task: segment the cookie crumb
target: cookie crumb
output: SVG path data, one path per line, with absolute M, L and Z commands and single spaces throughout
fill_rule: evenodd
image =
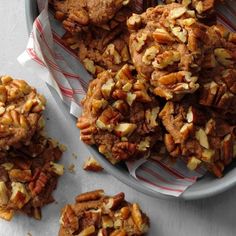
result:
M 72 157 L 75 159 L 79 158 L 78 157 L 75 153 L 72 153 Z
M 75 173 L 75 165 L 73 163 L 69 165 L 68 168 L 69 172 L 71 173 Z

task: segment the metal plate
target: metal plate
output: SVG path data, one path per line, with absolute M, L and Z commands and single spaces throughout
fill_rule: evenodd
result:
M 114 166 L 110 163 L 101 155 L 98 152 L 95 148 L 88 146 L 89 151 L 97 158 L 106 170 L 109 173 L 114 176 L 122 182 L 137 190 L 146 194 L 153 197 L 168 199 L 193 200 L 205 198 L 210 197 L 223 192 L 236 185 L 236 161 L 232 164 L 226 169 L 224 178 L 219 179 L 215 178 L 210 175 L 206 175 L 189 188 L 178 198 L 167 196 L 154 191 L 140 184 L 137 180 L 130 176 L 125 166 L 121 165 Z M 27 28 L 29 33 L 31 31 L 34 19 L 38 16 L 37 4 L 37 0 L 25 0 L 25 8 L 27 24 Z

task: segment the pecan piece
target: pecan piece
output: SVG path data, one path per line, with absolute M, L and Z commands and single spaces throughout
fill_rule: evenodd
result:
M 99 172 L 103 170 L 103 168 L 97 160 L 92 157 L 89 157 L 84 163 L 83 168 L 84 170 L 89 171 L 95 172 Z

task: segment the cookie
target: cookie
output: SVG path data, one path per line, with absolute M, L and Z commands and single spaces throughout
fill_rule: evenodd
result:
M 61 159 L 62 151 L 56 142 L 37 134 L 33 138 L 30 144 L 26 146 L 24 145 L 16 150 L 12 148 L 7 151 L 0 153 L 0 217 L 6 220 L 11 220 L 16 212 L 24 213 L 36 219 L 41 219 L 41 207 L 54 201 L 52 194 L 56 187 L 58 179 L 63 173 L 63 165 L 56 163 Z
M 42 116 L 42 112 L 45 108 L 46 100 L 42 95 L 38 94 L 36 90 L 30 86 L 23 80 L 16 80 L 9 76 L 2 76 L 0 79 L 0 139 L 0 149 L 7 149 L 12 146 L 18 146 L 29 143 L 31 138 L 35 132 L 41 130 L 44 125 L 44 121 Z
M 158 100 L 148 92 L 148 85 L 144 79 L 138 79 L 135 71 L 130 65 L 125 65 L 116 73 L 109 71 L 105 71 L 99 74 L 97 78 L 90 83 L 85 99 L 82 103 L 83 109 L 82 115 L 78 118 L 77 127 L 80 128 L 80 139 L 89 145 L 96 145 L 99 152 L 103 154 L 110 162 L 114 164 L 120 161 L 128 160 L 138 158 L 147 155 L 154 144 L 161 136 L 161 130 L 158 119 L 158 114 L 160 109 Z
M 188 169 L 195 170 L 200 166 L 204 166 L 212 173 L 218 177 L 222 177 L 224 168 L 230 164 L 236 155 L 235 149 L 236 147 L 235 126 L 231 125 L 221 118 L 219 114 L 214 112 L 192 104 L 169 102 L 166 103 L 159 115 L 166 130 L 166 134 L 164 136 L 164 141 L 167 151 L 172 157 L 184 159 L 187 163 Z
M 236 34 L 228 31 L 223 26 L 219 25 L 211 26 L 207 31 L 208 39 L 205 43 L 205 48 L 204 59 L 202 65 L 202 69 L 199 78 L 200 89 L 199 90 L 199 103 L 205 106 L 215 108 L 219 110 L 219 113 L 228 113 L 236 114 Z
M 81 1 L 75 0 L 53 0 L 49 2 L 55 11 L 55 18 L 62 21 L 63 26 L 68 32 L 72 33 L 77 33 L 82 31 L 87 26 L 91 25 L 95 25 L 99 26 L 107 22 L 112 19 L 117 12 L 123 7 L 129 4 L 129 0 L 110 0 L 106 1 L 98 0 L 85 0 Z
M 193 12 L 189 10 L 181 4 L 172 3 L 174 4 L 162 5 L 149 9 L 142 15 L 134 14 L 128 19 L 127 23 L 131 34 L 129 42 L 130 51 L 132 60 L 139 74 L 147 80 L 148 80 L 152 88 L 154 94 L 168 100 L 180 100 L 186 94 L 195 92 L 199 87 L 197 81 L 203 58 L 203 47 L 206 36 L 206 27 L 198 22 Z
M 140 206 L 136 203 L 130 203 L 125 200 L 125 194 L 122 192 L 114 196 L 106 196 L 103 190 L 95 190 L 95 191 L 84 193 L 76 197 L 76 203 L 66 205 L 62 210 L 60 221 L 60 227 L 59 236 L 82 235 L 86 236 L 91 235 L 95 235 L 104 236 L 108 235 L 113 236 L 134 236 L 143 235 L 149 230 L 149 218 L 141 211 Z
M 86 32 L 82 34 L 72 35 L 68 33 L 65 34 L 62 39 L 67 47 L 68 47 L 79 57 L 80 61 L 85 67 L 86 70 L 93 75 L 96 75 L 102 71 L 109 69 L 113 71 L 118 71 L 123 65 L 127 63 L 131 63 L 130 55 L 129 51 L 128 46 L 129 35 L 127 29 L 124 27 L 125 17 L 123 22 L 121 23 L 112 30 L 103 28 L 94 27 L 90 27 L 90 31 Z

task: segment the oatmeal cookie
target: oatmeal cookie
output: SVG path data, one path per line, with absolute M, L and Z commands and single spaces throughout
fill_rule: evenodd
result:
M 60 221 L 60 227 L 59 236 L 64 236 L 81 235 L 85 236 L 92 235 L 107 236 L 105 235 L 116 236 L 136 236 L 143 235 L 149 230 L 149 218 L 141 211 L 140 206 L 136 203 L 130 203 L 125 200 L 125 194 L 121 192 L 114 196 L 106 196 L 103 190 L 95 190 L 95 191 L 84 193 L 76 197 L 76 203 L 66 205 L 62 210 Z
M 202 65 L 202 69 L 199 78 L 200 89 L 199 90 L 199 103 L 202 105 L 219 109 L 221 113 L 236 113 L 236 33 L 230 32 L 220 25 L 216 25 L 211 27 L 207 29 L 208 40 L 205 41 L 205 46 L 204 59 Z
M 24 145 L 18 149 L 9 148 L 11 149 L 0 153 L 0 217 L 6 220 L 10 220 L 16 212 L 26 213 L 27 215 L 36 219 L 41 219 L 41 207 L 54 201 L 52 194 L 53 191 L 56 187 L 58 179 L 63 173 L 63 167 L 61 164 L 55 163 L 61 159 L 62 152 L 58 145 L 54 141 L 39 135 L 35 135 L 30 144 L 26 146 Z
M 23 143 L 29 143 L 31 138 L 35 132 L 41 130 L 44 125 L 44 121 L 42 117 L 42 111 L 44 110 L 46 102 L 45 98 L 41 95 L 37 93 L 36 89 L 29 86 L 26 82 L 22 80 L 18 80 L 14 79 L 9 76 L 2 76 L 0 79 L 0 145 L 0 149 L 7 149 L 12 146 L 18 146 Z
M 167 100 L 178 100 L 182 98 L 184 94 L 193 93 L 199 88 L 198 79 L 198 74 L 201 68 L 204 41 L 206 37 L 206 26 L 202 24 L 198 23 L 193 11 L 189 10 L 181 4 L 173 3 L 174 4 L 162 5 L 149 9 L 142 15 L 134 14 L 128 19 L 127 24 L 131 34 L 129 43 L 131 56 L 135 67 L 140 75 L 148 80 L 155 95 L 165 98 Z
M 124 160 L 137 158 L 149 153 L 150 149 L 153 145 L 161 136 L 160 126 L 158 120 L 158 114 L 160 109 L 159 104 L 156 98 L 148 93 L 148 86 L 145 80 L 141 78 L 137 79 L 135 72 L 131 66 L 125 65 L 116 73 L 109 71 L 105 71 L 99 74 L 97 78 L 90 83 L 85 100 L 83 102 L 83 112 L 77 123 L 77 127 L 80 128 L 81 139 L 87 144 L 97 146 L 100 153 L 102 153 L 110 162 L 114 164 L 120 161 Z
M 198 107 L 194 105 L 182 103 L 167 102 L 164 108 L 160 113 L 160 117 L 167 133 L 164 136 L 164 142 L 167 150 L 172 157 L 184 159 L 187 163 L 187 165 L 191 170 L 195 170 L 198 166 L 203 165 L 211 172 L 218 177 L 221 177 L 225 166 L 229 165 L 234 157 L 236 157 L 236 149 L 235 126 L 231 125 L 224 120 L 216 113 L 210 110 L 207 110 L 202 107 Z

